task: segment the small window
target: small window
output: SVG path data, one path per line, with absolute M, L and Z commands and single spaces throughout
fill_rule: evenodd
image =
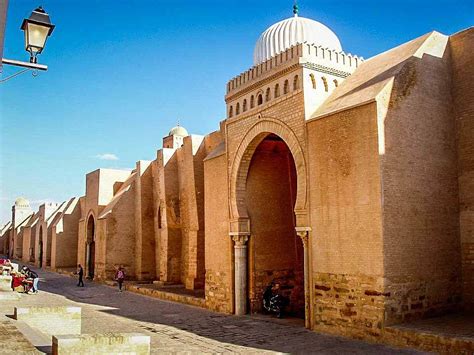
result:
M 328 86 L 327 79 L 324 77 L 322 77 L 322 81 L 325 89 L 325 92 L 328 92 Z
M 334 86 L 337 87 L 338 87 L 338 82 L 335 78 L 333 81 L 334 82 Z
M 284 85 L 283 93 L 285 94 L 289 93 L 289 84 L 288 80 L 285 80 Z
M 274 93 L 274 98 L 278 98 L 280 95 L 280 90 L 278 82 L 275 86 Z
M 229 109 L 229 117 L 232 117 L 233 115 L 233 106 L 231 105 Z
M 250 99 L 250 107 L 251 109 L 254 108 L 255 104 L 254 99 L 254 95 L 252 95 Z
M 236 106 L 236 115 L 239 115 L 240 113 L 240 103 L 237 103 Z
M 270 88 L 267 88 L 266 92 L 265 99 L 266 102 L 270 101 L 271 97 L 271 92 Z
M 263 103 L 263 99 L 262 94 L 258 94 L 257 99 L 257 105 L 261 105 Z
M 313 75 L 311 72 L 310 77 L 312 84 L 312 88 L 315 89 L 317 88 L 316 84 L 316 80 L 314 74 Z
M 243 104 L 243 112 L 247 111 L 247 101 L 248 100 L 244 99 Z
M 293 83 L 293 90 L 295 91 L 299 89 L 299 77 L 297 74 L 294 78 Z

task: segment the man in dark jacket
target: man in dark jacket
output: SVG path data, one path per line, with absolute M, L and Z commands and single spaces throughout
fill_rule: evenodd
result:
M 38 294 L 38 288 L 39 278 L 38 274 L 34 271 L 33 270 L 29 270 L 28 277 L 32 279 L 33 279 L 33 281 L 32 292 L 36 294 L 37 292 Z
M 79 263 L 77 271 L 78 277 L 79 277 L 77 286 L 80 287 L 84 287 L 83 276 L 84 272 L 82 267 Z

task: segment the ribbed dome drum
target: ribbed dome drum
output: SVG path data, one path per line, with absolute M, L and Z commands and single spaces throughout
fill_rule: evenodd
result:
M 256 44 L 254 52 L 254 65 L 259 64 L 269 59 L 279 53 L 299 43 L 308 43 L 313 44 L 338 51 L 343 51 L 338 37 L 328 27 L 316 21 L 303 17 L 295 16 L 281 21 L 273 25 L 263 32 Z
M 178 125 L 178 126 L 173 127 L 169 132 L 169 136 L 174 135 L 178 136 L 185 137 L 189 135 L 187 130 L 183 127 Z

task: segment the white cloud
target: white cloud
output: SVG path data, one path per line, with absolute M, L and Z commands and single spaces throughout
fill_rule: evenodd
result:
M 119 160 L 119 159 L 115 154 L 109 153 L 105 153 L 103 154 L 99 154 L 94 157 L 101 160 L 105 160 L 114 161 Z

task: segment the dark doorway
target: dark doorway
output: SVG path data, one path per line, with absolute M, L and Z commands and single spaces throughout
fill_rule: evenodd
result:
M 249 241 L 249 259 L 248 271 L 249 309 L 251 313 L 263 313 L 263 294 L 267 286 L 273 283 L 279 285 L 279 293 L 289 300 L 289 305 L 286 310 L 289 315 L 304 318 L 304 251 L 302 243 L 295 231 L 295 221 L 294 208 L 296 200 L 296 168 L 292 154 L 285 142 L 276 135 L 270 134 L 260 143 L 253 154 L 247 178 L 246 201 L 251 227 L 251 237 Z
M 95 242 L 92 242 L 88 244 L 88 253 L 89 257 L 88 262 L 88 276 L 91 280 L 92 279 L 94 278 L 95 266 Z
M 93 216 L 91 215 L 88 220 L 87 227 L 86 253 L 86 257 L 87 273 L 88 278 L 93 279 L 95 274 L 95 222 Z
M 41 225 L 39 232 L 38 255 L 38 259 L 39 267 L 42 268 L 43 264 L 43 230 Z

